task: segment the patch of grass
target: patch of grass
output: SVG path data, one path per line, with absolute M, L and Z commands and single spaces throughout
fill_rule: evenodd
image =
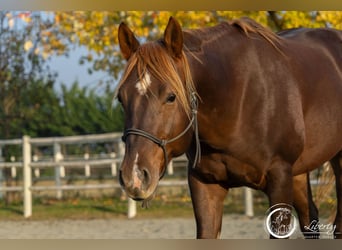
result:
M 55 199 L 47 199 L 36 200 L 33 205 L 33 214 L 32 219 L 47 219 L 51 218 L 66 219 L 84 219 L 124 217 L 126 213 L 128 205 L 118 199 L 108 198 L 95 199 L 73 198 L 59 200 Z
M 127 214 L 128 204 L 127 200 L 123 200 L 119 198 L 106 197 L 102 198 L 68 198 L 59 200 L 51 198 L 43 198 L 35 199 L 33 203 L 31 220 L 65 219 L 93 219 L 126 218 Z M 166 201 L 162 199 L 157 198 L 152 200 L 149 208 L 142 208 L 140 202 L 137 203 L 137 218 L 142 217 L 152 217 L 156 218 L 160 217 L 184 217 L 193 216 L 191 202 L 184 202 L 180 199 L 170 200 Z M 23 206 L 22 202 L 14 203 L 10 205 L 6 205 L 1 200 L 0 205 L 0 220 L 20 220 L 24 219 L 23 214 Z
M 178 217 L 176 218 L 183 217 L 181 218 L 188 217 L 193 217 L 193 212 L 191 203 L 173 202 L 162 202 L 158 201 L 154 202 L 152 200 L 152 202 L 148 208 L 142 208 L 140 203 L 137 204 L 137 218 L 173 218 Z
M 83 199 L 77 198 L 56 200 L 58 199 L 44 198 L 43 198 L 33 200 L 32 215 L 31 220 L 60 219 L 84 219 L 101 218 L 125 216 L 125 209 L 127 209 L 127 205 L 120 201 L 114 202 L 108 198 L 98 199 Z M 17 203 L 6 206 L 2 201 L 0 204 L 0 220 L 18 220 L 23 219 L 23 203 Z

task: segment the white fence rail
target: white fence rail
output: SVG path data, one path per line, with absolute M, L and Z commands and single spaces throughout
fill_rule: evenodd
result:
M 116 176 L 118 168 L 124 154 L 124 146 L 121 140 L 121 133 L 108 133 L 106 134 L 62 137 L 40 138 L 31 138 L 24 135 L 22 139 L 4 140 L 0 140 L 0 174 L 4 168 L 10 168 L 12 177 L 16 177 L 17 169 L 22 169 L 22 185 L 8 187 L 0 184 L 0 192 L 6 192 L 19 191 L 23 192 L 23 202 L 24 206 L 23 211 L 24 217 L 27 218 L 32 215 L 32 199 L 33 193 L 37 191 L 50 190 L 56 191 L 57 198 L 61 198 L 64 190 L 113 189 L 120 188 L 119 182 L 114 182 L 111 184 L 88 184 L 80 185 L 62 184 L 62 178 L 65 177 L 65 169 L 70 167 L 75 168 L 83 168 L 85 177 L 91 176 L 91 169 L 100 166 L 107 166 L 111 168 L 111 176 Z M 91 159 L 88 153 L 84 154 L 83 159 L 71 160 L 64 159 L 60 145 L 75 144 L 88 144 L 91 143 L 111 143 L 114 149 L 106 159 Z M 51 186 L 39 186 L 32 184 L 33 176 L 38 178 L 40 175 L 40 169 L 53 168 L 54 170 L 55 185 Z M 12 156 L 9 162 L 3 161 L 2 149 L 9 145 L 21 145 L 22 149 L 22 158 L 19 162 Z M 47 159 L 38 160 L 38 156 L 32 153 L 32 148 L 39 146 L 53 146 L 53 156 Z M 246 188 L 245 191 L 245 199 L 246 215 L 253 216 L 253 199 L 251 190 Z M 161 180 L 159 186 L 186 186 L 187 182 L 186 178 L 179 180 Z M 136 214 L 136 203 L 132 200 L 128 198 L 128 209 L 127 214 L 128 218 L 133 218 Z M 167 171 L 169 175 L 173 175 L 173 162 L 184 162 L 184 166 L 186 160 L 184 156 L 172 161 L 169 165 Z

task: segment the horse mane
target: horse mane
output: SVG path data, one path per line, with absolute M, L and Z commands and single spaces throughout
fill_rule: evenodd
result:
M 122 77 L 115 91 L 115 96 L 117 95 L 120 88 L 134 69 L 137 69 L 138 76 L 136 80 L 141 82 L 141 84 L 146 84 L 143 78 L 146 72 L 149 72 L 153 77 L 157 78 L 160 82 L 170 84 L 172 89 L 175 93 L 182 106 L 187 114 L 190 115 L 191 111 L 191 107 L 189 97 L 192 92 L 196 92 L 192 78 L 187 58 L 184 51 L 179 59 L 175 60 L 181 60 L 182 66 L 178 70 L 174 60 L 165 49 L 165 48 L 161 40 L 158 41 L 150 42 L 140 45 L 136 51 L 132 55 L 128 61 Z M 281 38 L 267 28 L 266 28 L 249 18 L 245 17 L 228 22 L 222 23 L 222 25 L 229 25 L 237 28 L 243 32 L 249 38 L 251 33 L 256 34 L 261 36 L 282 54 L 283 54 L 277 45 L 281 43 Z M 194 30 L 189 30 L 182 33 L 187 37 L 185 40 L 184 48 L 186 52 L 191 54 L 194 58 L 200 61 L 191 51 L 199 48 L 202 41 L 196 37 L 200 37 L 206 33 L 206 30 L 210 30 L 210 39 L 214 39 L 224 30 L 222 26 L 218 25 L 213 27 Z M 183 83 L 180 76 L 184 77 L 186 83 Z M 194 38 L 191 34 L 195 34 Z M 190 39 L 191 41 L 185 42 Z
M 273 31 L 263 26 L 251 19 L 247 17 L 243 17 L 243 18 L 233 20 L 233 21 L 229 22 L 230 25 L 235 27 L 243 31 L 246 36 L 249 37 L 249 34 L 252 33 L 259 35 L 265 39 L 268 42 L 277 50 L 281 53 L 282 53 L 278 46 L 281 42 L 281 37 L 277 36 Z
M 181 60 L 182 66 L 179 73 L 175 62 L 165 49 L 161 41 L 156 41 L 154 42 L 148 42 L 138 47 L 137 51 L 134 53 L 128 61 L 122 77 L 115 92 L 117 94 L 120 88 L 134 69 L 137 69 L 138 77 L 136 81 L 145 84 L 143 78 L 146 72 L 150 74 L 161 82 L 170 84 L 171 88 L 177 96 L 177 98 L 187 114 L 190 115 L 191 111 L 190 98 L 190 94 L 195 91 L 195 87 L 192 78 L 188 62 L 185 53 L 182 52 L 181 58 L 175 60 Z M 185 83 L 182 82 L 181 76 L 184 76 Z

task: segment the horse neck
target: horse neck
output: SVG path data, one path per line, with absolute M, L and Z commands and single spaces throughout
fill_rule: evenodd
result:
M 206 128 L 212 127 L 219 131 L 221 127 L 228 131 L 233 131 L 241 117 L 241 112 L 239 112 L 241 108 L 248 99 L 244 98 L 247 92 L 258 94 L 263 88 L 255 84 L 251 84 L 251 80 L 255 74 L 259 74 L 255 68 L 248 65 L 259 65 L 258 61 L 262 56 L 259 51 L 255 49 L 254 41 L 248 38 L 243 34 L 229 30 L 225 34 L 221 34 L 220 40 L 207 42 L 204 44 L 199 52 L 187 55 L 196 89 L 200 98 L 198 114 L 198 118 L 200 137 L 210 137 L 213 133 Z M 275 49 L 270 49 L 274 54 L 278 53 Z M 270 46 L 265 40 L 265 46 Z M 263 84 L 261 81 L 257 84 Z

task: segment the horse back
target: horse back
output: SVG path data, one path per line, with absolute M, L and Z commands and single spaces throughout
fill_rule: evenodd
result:
M 294 28 L 296 29 L 291 29 L 278 32 L 277 34 L 285 40 L 289 40 L 305 44 L 307 46 L 314 46 L 323 48 L 327 50 L 330 54 L 336 61 L 339 66 L 340 70 L 342 70 L 342 31 L 334 29 L 326 28 L 313 29 L 305 28 Z
M 342 48 L 342 31 L 331 29 L 309 29 L 299 28 L 278 33 L 279 36 L 283 38 L 287 47 L 288 54 L 291 59 L 292 69 L 296 76 L 296 82 L 300 92 L 305 128 L 305 144 L 303 152 L 297 161 L 294 167 L 294 172 L 297 173 L 315 168 L 317 164 L 321 164 L 325 161 L 331 159 L 337 153 L 342 150 Z

